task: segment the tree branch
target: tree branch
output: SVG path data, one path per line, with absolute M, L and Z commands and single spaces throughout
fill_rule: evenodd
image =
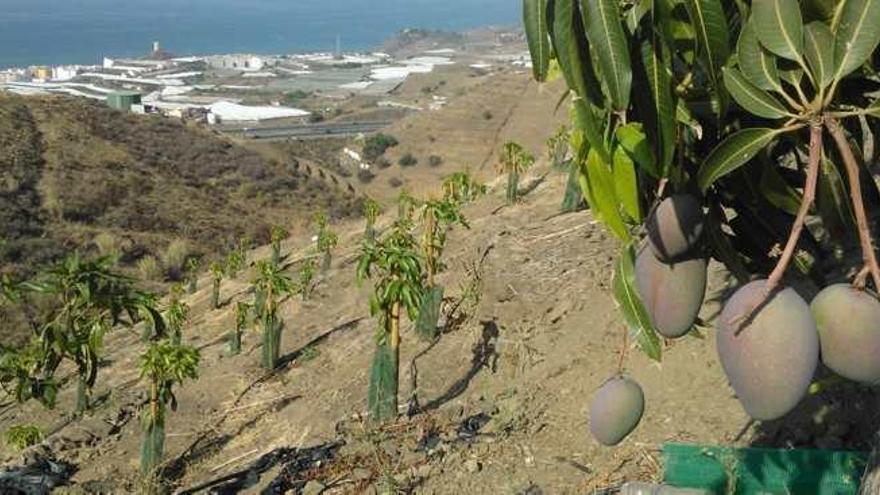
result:
M 803 195 L 799 209 L 783 251 L 774 269 L 768 277 L 763 298 L 758 304 L 747 313 L 733 319 L 730 323 L 734 324 L 738 322 L 735 335 L 739 335 L 742 331 L 754 318 L 757 314 L 770 300 L 771 296 L 778 287 L 794 255 L 810 209 L 815 199 L 823 146 L 822 135 L 822 122 L 812 123 L 810 131 L 810 143 L 806 182 Z
M 859 166 L 851 147 L 838 121 L 833 117 L 826 117 L 825 124 L 834 140 L 844 162 L 850 186 L 852 203 L 854 208 L 864 261 L 869 270 L 874 281 L 875 288 L 880 289 L 880 269 L 874 249 L 862 195 Z

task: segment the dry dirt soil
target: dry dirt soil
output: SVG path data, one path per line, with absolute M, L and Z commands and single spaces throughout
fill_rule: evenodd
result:
M 170 415 L 167 427 L 168 484 L 178 490 L 243 470 L 252 472 L 213 486 L 217 493 L 256 493 L 268 487 L 313 490 L 330 485 L 326 493 L 372 493 L 389 480 L 401 489 L 422 493 L 582 493 L 630 479 L 656 479 L 660 472 L 658 449 L 666 440 L 731 443 L 747 422 L 720 370 L 711 339 L 686 338 L 667 347 L 663 365 L 653 363 L 632 351 L 625 367 L 643 385 L 647 398 L 646 417 L 636 432 L 617 449 L 602 448 L 588 436 L 587 406 L 591 395 L 615 370 L 624 330 L 608 289 L 615 244 L 587 212 L 557 215 L 566 175 L 552 171 L 520 205 L 503 207 L 501 187 L 466 209 L 472 230 L 452 232 L 447 257 L 449 268 L 441 280 L 450 299 L 442 337 L 432 346 L 408 332 L 404 333 L 401 403 L 411 396 L 410 360 L 419 353 L 417 392 L 422 411 L 383 429 L 372 429 L 362 419 L 376 322 L 367 315 L 368 288 L 355 284 L 353 264 L 362 227 L 356 223 L 338 225 L 344 240 L 330 271 L 322 277 L 312 300 L 284 303 L 283 367 L 268 375 L 259 367 L 258 331 L 247 332 L 243 354 L 228 358 L 224 339 L 232 324 L 232 303 L 248 298 L 246 276 L 222 284 L 223 309 L 209 310 L 210 283 L 203 278 L 198 292 L 186 301 L 193 309 L 186 340 L 202 349 L 201 379 L 179 388 L 180 410 Z M 64 389 L 56 411 L 46 411 L 35 404 L 6 408 L 0 416 L 0 428 L 33 421 L 51 433 L 45 442 L 24 455 L 48 454 L 77 466 L 71 483 L 83 490 L 120 493 L 138 491 L 137 466 L 140 437 L 138 410 L 143 403 L 145 386 L 136 373 L 136 359 L 143 349 L 136 332 L 118 331 L 107 340 L 106 365 L 100 370 L 96 411 L 76 421 L 63 414 L 72 408 L 73 387 Z M 297 452 L 318 457 L 328 448 L 334 459 L 304 462 Z M 302 256 L 304 245 L 286 245 L 290 261 Z M 7 449 L 2 453 L 13 465 L 22 456 Z M 476 288 L 477 298 L 463 297 L 470 288 Z M 265 250 L 256 250 L 253 259 L 269 255 Z M 530 181 L 549 171 L 539 167 Z

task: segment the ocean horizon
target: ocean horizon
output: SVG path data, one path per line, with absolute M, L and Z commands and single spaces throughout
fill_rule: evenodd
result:
M 459 31 L 484 26 L 512 26 L 520 23 L 521 5 L 510 0 L 157 0 L 126 1 L 112 0 L 0 0 L 0 68 L 40 65 L 99 64 L 103 57 L 135 57 L 147 54 L 153 41 L 159 41 L 164 49 L 179 56 L 242 52 L 268 54 L 334 51 L 338 37 L 344 51 L 371 50 L 405 27 Z

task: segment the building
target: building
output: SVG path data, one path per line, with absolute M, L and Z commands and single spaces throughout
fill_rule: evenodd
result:
M 246 71 L 260 71 L 266 68 L 278 65 L 278 59 L 274 57 L 269 57 L 247 54 L 231 54 L 229 55 L 216 55 L 207 57 L 206 61 L 210 67 L 217 69 L 222 69 Z
M 41 66 L 32 68 L 32 74 L 34 79 L 42 81 L 47 81 L 51 79 L 53 74 L 52 75 L 52 70 L 50 67 Z
M 109 107 L 127 112 L 131 110 L 133 105 L 140 105 L 142 102 L 141 94 L 137 92 L 125 91 L 119 91 L 117 92 L 109 93 L 106 98 L 106 102 Z

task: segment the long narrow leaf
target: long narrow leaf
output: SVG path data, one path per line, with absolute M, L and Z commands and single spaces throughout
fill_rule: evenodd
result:
M 743 27 L 737 43 L 737 57 L 739 66 L 745 76 L 756 86 L 764 90 L 783 91 L 777 69 L 775 57 L 766 50 L 760 43 L 755 32 L 753 20 L 751 18 Z
M 698 173 L 698 184 L 701 190 L 705 191 L 719 178 L 730 173 L 748 162 L 762 149 L 766 147 L 780 131 L 776 129 L 762 128 L 753 128 L 740 131 L 730 136 L 718 145 L 710 154 L 702 165 Z
M 798 0 L 752 0 L 752 17 L 756 34 L 762 45 L 771 52 L 781 57 L 798 62 L 802 61 L 803 43 L 804 39 L 803 30 L 803 22 Z
M 583 19 L 587 36 L 591 46 L 591 51 L 595 56 L 601 71 L 601 77 L 613 108 L 619 111 L 625 110 L 629 105 L 630 93 L 632 81 L 632 71 L 627 44 L 621 21 L 617 0 L 584 0 L 584 6 Z
M 587 171 L 594 201 L 590 206 L 599 217 L 618 238 L 627 242 L 631 236 L 620 212 L 620 204 L 616 194 L 613 171 L 608 163 L 602 160 L 596 150 L 591 150 L 587 160 Z
M 733 68 L 725 67 L 723 71 L 725 87 L 737 103 L 747 111 L 757 116 L 770 119 L 780 119 L 785 117 L 792 116 L 784 106 L 770 94 L 749 82 L 742 73 Z
M 550 61 L 550 48 L 549 28 L 547 16 L 547 0 L 523 0 L 523 16 L 526 35 L 533 65 L 533 75 L 536 80 L 542 82 L 547 79 Z
M 806 25 L 805 36 L 805 57 L 816 82 L 823 88 L 827 87 L 833 80 L 835 64 L 834 59 L 834 36 L 828 26 L 821 22 L 816 21 Z
M 685 3 L 697 35 L 698 53 L 711 79 L 717 82 L 721 76 L 720 68 L 726 63 L 729 53 L 729 29 L 721 0 L 686 0 Z
M 646 311 L 636 288 L 634 263 L 635 253 L 632 244 L 627 244 L 622 251 L 616 265 L 612 281 L 613 295 L 633 338 L 649 358 L 659 362 L 662 356 L 659 337 Z
M 834 80 L 838 81 L 859 67 L 871 56 L 880 40 L 880 0 L 844 0 L 835 34 L 835 60 L 837 64 Z

